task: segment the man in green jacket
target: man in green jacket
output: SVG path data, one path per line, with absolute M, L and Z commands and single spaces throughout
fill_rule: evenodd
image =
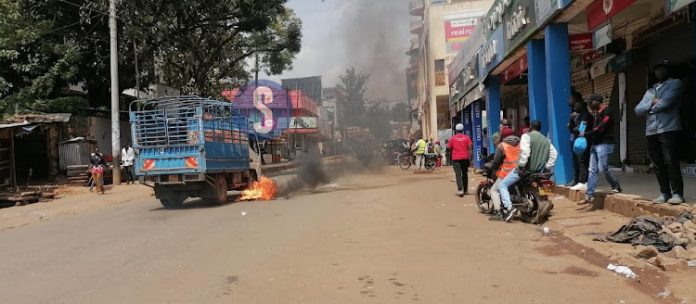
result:
M 541 122 L 537 120 L 531 122 L 530 128 L 530 132 L 522 135 L 520 142 L 521 149 L 518 164 L 518 168 L 509 173 L 500 184 L 499 189 L 504 208 L 503 213 L 507 216 L 512 210 L 512 202 L 508 188 L 517 182 L 524 176 L 528 174 L 540 173 L 554 166 L 557 158 L 557 151 L 551 143 L 549 139 L 539 132 L 541 128 Z

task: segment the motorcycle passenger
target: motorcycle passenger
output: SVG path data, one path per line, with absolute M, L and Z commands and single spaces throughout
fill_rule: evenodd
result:
M 505 177 L 517 167 L 521 149 L 519 144 L 520 140 L 509 127 L 505 127 L 501 132 L 502 141 L 496 148 L 494 157 L 492 163 L 486 165 L 486 169 L 492 172 L 496 171 L 496 180 L 490 190 L 490 196 L 494 207 L 495 213 L 491 216 L 490 220 L 500 220 L 505 219 L 501 209 L 500 186 Z
M 513 185 L 527 175 L 530 174 L 540 173 L 554 166 L 557 158 L 557 151 L 548 138 L 539 132 L 541 128 L 541 122 L 537 120 L 533 120 L 530 126 L 530 132 L 522 135 L 520 142 L 520 154 L 516 169 L 512 170 L 503 180 L 499 186 L 500 195 L 504 207 L 502 210 L 506 218 L 512 210 L 512 203 L 509 191 L 509 187 Z

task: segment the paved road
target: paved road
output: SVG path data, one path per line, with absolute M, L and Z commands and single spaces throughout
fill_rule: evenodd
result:
M 472 197 L 461 199 L 453 196 L 453 186 L 447 174 L 420 175 L 389 168 L 385 172 L 346 176 L 316 191 L 270 202 L 245 202 L 216 207 L 193 201 L 186 210 L 163 210 L 155 199 L 149 196 L 127 202 L 0 232 L 0 303 L 653 303 L 654 298 L 630 286 L 626 280 L 576 256 L 557 251 L 559 241 L 541 235 L 537 227 L 525 224 L 507 224 L 490 222 L 476 211 Z

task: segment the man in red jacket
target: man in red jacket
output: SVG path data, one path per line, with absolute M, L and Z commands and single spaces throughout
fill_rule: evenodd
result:
M 455 134 L 449 141 L 447 146 L 450 151 L 457 184 L 458 191 L 457 195 L 461 197 L 468 191 L 468 178 L 469 156 L 469 151 L 472 145 L 472 141 L 467 135 L 463 134 L 464 127 L 461 123 L 456 125 L 455 130 Z

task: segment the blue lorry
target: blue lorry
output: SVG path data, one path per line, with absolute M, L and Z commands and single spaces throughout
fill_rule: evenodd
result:
M 260 175 L 260 163 L 253 161 L 252 157 L 259 156 L 254 151 L 258 151 L 254 133 L 250 131 L 248 120 L 233 108 L 232 103 L 194 96 L 179 96 L 136 101 L 131 104 L 129 114 L 133 145 L 135 155 L 134 170 L 139 179 L 147 185 L 154 188 L 155 194 L 165 208 L 180 208 L 188 197 L 199 197 L 220 204 L 227 202 L 229 190 L 241 190 L 250 186 Z

